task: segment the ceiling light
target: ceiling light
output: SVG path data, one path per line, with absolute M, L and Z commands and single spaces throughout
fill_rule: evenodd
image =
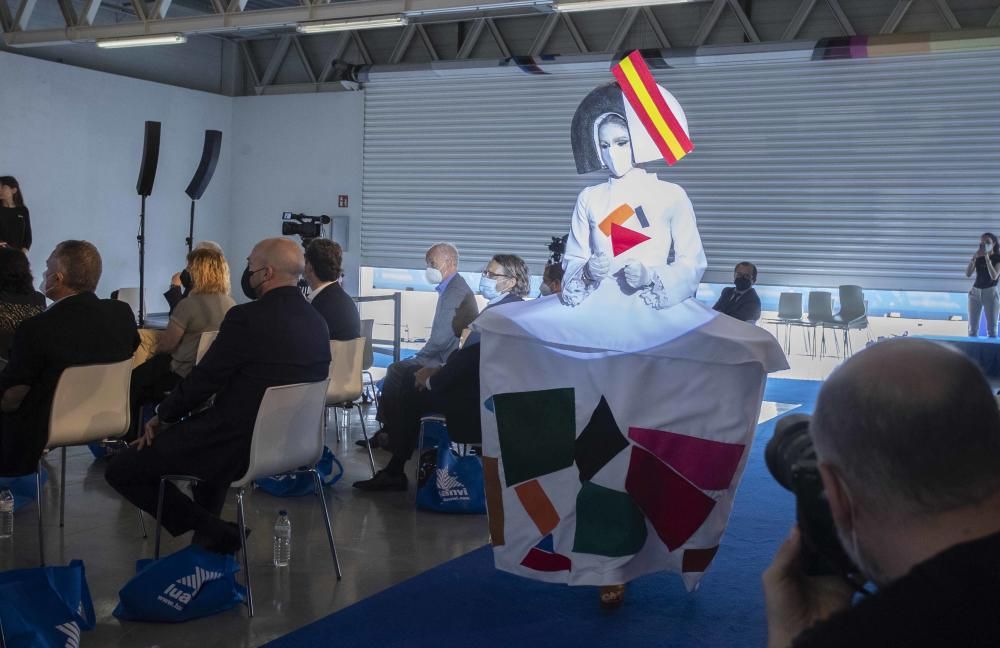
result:
M 515 9 L 544 9 L 549 7 L 553 4 L 553 0 L 510 0 L 505 2 L 492 2 L 451 7 L 445 7 L 421 10 L 406 11 L 405 16 L 412 18 L 468 13 L 480 13 L 501 11 Z
M 554 10 L 560 12 L 571 12 L 626 8 L 654 5 L 679 4 L 690 2 L 696 2 L 700 0 L 589 0 L 567 1 L 556 0 L 552 5 Z
M 186 43 L 186 36 L 182 34 L 177 33 L 170 34 L 143 36 L 103 39 L 97 41 L 97 46 L 101 48 L 120 48 L 133 47 L 178 44 Z
M 305 34 L 311 34 L 329 32 L 404 26 L 407 24 L 407 18 L 403 15 L 398 15 L 367 17 L 300 23 L 296 30 Z

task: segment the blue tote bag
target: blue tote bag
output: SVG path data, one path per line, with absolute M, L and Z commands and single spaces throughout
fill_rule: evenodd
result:
M 240 568 L 234 556 L 213 553 L 194 544 L 159 560 L 145 559 L 136 563 L 137 574 L 119 591 L 119 604 L 112 613 L 119 619 L 136 621 L 176 623 L 212 615 L 232 608 L 245 600 L 245 588 L 237 583 L 235 576 Z
M 315 489 L 312 475 L 308 473 L 287 473 L 255 480 L 255 485 L 262 490 L 272 495 L 282 497 L 294 497 L 313 494 Z M 332 486 L 341 478 L 344 472 L 343 466 L 328 447 L 324 447 L 322 458 L 316 467 L 324 487 Z M 336 465 L 336 472 L 333 470 Z
M 79 646 L 81 631 L 94 629 L 96 619 L 82 561 L 76 560 L 65 566 L 13 570 L 0 574 L 0 620 L 7 648 L 63 648 L 68 645 Z
M 420 456 L 421 464 L 420 478 L 418 482 L 416 503 L 418 508 L 445 513 L 458 513 L 485 514 L 486 510 L 482 462 L 479 456 L 469 456 L 461 457 L 452 451 L 449 437 L 444 426 L 434 426 L 439 429 L 430 429 L 425 432 L 425 442 L 432 437 L 437 444 L 436 450 L 423 451 Z M 434 457 L 435 461 L 426 461 L 425 457 L 429 458 Z

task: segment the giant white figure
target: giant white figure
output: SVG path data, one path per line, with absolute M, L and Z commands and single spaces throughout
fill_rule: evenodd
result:
M 580 174 L 607 168 L 609 180 L 582 190 L 577 200 L 566 250 L 563 294 L 489 310 L 473 324 L 481 333 L 481 394 L 483 402 L 483 460 L 496 567 L 535 579 L 579 585 L 614 586 L 650 572 L 668 570 L 681 573 L 690 589 L 696 585 L 718 549 L 755 430 L 767 373 L 788 366 L 778 344 L 767 331 L 716 313 L 693 298 L 707 264 L 691 203 L 683 189 L 635 165 L 661 157 L 650 135 L 616 83 L 597 88 L 584 99 L 573 118 L 572 139 L 577 169 Z M 656 87 L 686 132 L 687 124 L 679 104 L 665 89 Z

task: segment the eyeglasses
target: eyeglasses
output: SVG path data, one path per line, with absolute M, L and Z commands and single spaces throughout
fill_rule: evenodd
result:
M 482 276 L 492 279 L 503 278 L 510 278 L 510 275 L 499 273 L 494 273 L 488 270 L 482 270 Z

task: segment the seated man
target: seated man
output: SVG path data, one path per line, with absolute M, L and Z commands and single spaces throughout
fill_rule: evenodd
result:
M 562 282 L 564 275 L 564 269 L 561 263 L 548 263 L 544 268 L 540 290 L 540 296 L 546 296 L 560 293 L 562 289 Z
M 67 240 L 57 245 L 46 261 L 42 290 L 54 303 L 45 311 L 21 323 L 14 335 L 9 362 L 0 375 L 1 407 L 4 412 L 0 432 L 0 475 L 9 476 L 34 473 L 47 441 L 50 412 L 57 384 L 64 369 L 71 366 L 119 362 L 131 358 L 139 343 L 135 317 L 129 305 L 120 301 L 99 299 L 95 293 L 102 271 L 101 257 L 95 246 L 85 241 Z
M 398 420 L 401 400 L 400 393 L 412 383 L 414 373 L 422 367 L 439 367 L 458 346 L 461 333 L 472 321 L 478 313 L 474 294 L 465 281 L 458 273 L 459 258 L 457 249 L 449 243 L 437 243 L 425 253 L 427 281 L 435 285 L 439 296 L 436 307 L 430 336 L 422 349 L 412 358 L 393 363 L 388 367 L 379 401 L 378 418 L 384 429 L 373 437 L 373 443 L 379 443 L 378 439 L 389 433 Z M 357 444 L 364 445 L 363 439 Z
M 341 285 L 343 255 L 341 246 L 336 242 L 326 239 L 313 239 L 305 250 L 305 265 L 304 276 L 310 288 L 310 292 L 307 298 L 327 322 L 331 340 L 347 341 L 361 337 L 360 318 L 358 307 Z
M 763 576 L 770 647 L 867 646 L 996 646 L 1000 640 L 1000 458 L 1000 414 L 988 384 L 976 366 L 962 354 L 927 341 L 901 339 L 878 344 L 851 358 L 823 385 L 810 426 L 824 489 L 842 547 L 862 573 L 880 588 L 852 605 L 852 589 L 839 577 L 811 577 L 804 572 L 800 555 L 801 537 L 795 528 Z
M 194 542 L 214 552 L 234 553 L 241 541 L 236 525 L 219 519 L 229 484 L 247 470 L 254 424 L 264 393 L 271 386 L 320 381 L 328 377 L 331 358 L 326 324 L 316 310 L 306 302 L 296 284 L 305 266 L 301 246 L 287 239 L 275 238 L 259 242 L 251 252 L 241 283 L 245 294 L 256 301 L 232 307 L 223 319 L 217 338 L 204 357 L 157 408 L 157 415 L 147 423 L 143 436 L 109 465 L 105 476 L 110 485 L 141 509 L 155 515 L 160 476 L 167 474 L 183 474 L 201 478 L 194 491 L 194 502 L 171 483 L 165 490 L 162 524 L 174 536 L 195 529 Z M 215 394 L 214 405 L 196 414 L 190 415 Z
M 747 262 L 741 262 L 734 268 L 734 287 L 728 287 L 723 290 L 713 309 L 742 321 L 753 323 L 759 319 L 761 314 L 761 303 L 759 297 L 753 287 L 757 280 L 757 269 L 754 264 Z
M 479 376 L 480 347 L 478 333 L 472 333 L 462 348 L 452 353 L 444 366 L 422 368 L 416 372 L 411 387 L 400 392 L 402 403 L 400 418 L 398 424 L 389 435 L 389 445 L 393 455 L 388 465 L 371 479 L 353 483 L 354 487 L 368 491 L 407 490 L 407 482 L 404 467 L 411 455 L 419 435 L 420 418 L 430 412 L 444 413 L 452 440 L 461 443 L 481 443 Z M 489 300 L 487 308 L 521 300 L 530 291 L 530 275 L 527 265 L 517 255 L 495 255 L 482 274 L 479 293 Z

